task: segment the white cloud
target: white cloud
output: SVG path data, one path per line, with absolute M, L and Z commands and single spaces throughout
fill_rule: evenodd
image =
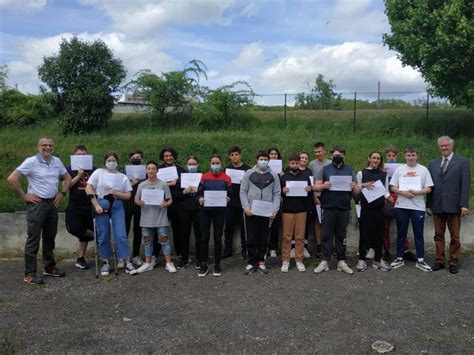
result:
M 261 41 L 251 43 L 243 48 L 238 57 L 233 62 L 238 68 L 243 68 L 260 65 L 264 59 L 264 50 Z
M 254 16 L 258 13 L 258 9 L 255 3 L 256 2 L 250 2 L 252 3 L 247 4 L 244 8 L 240 13 L 241 16 L 249 18 Z
M 164 25 L 172 23 L 182 25 L 200 23 L 206 23 L 229 24 L 231 19 L 224 15 L 224 11 L 236 3 L 236 0 L 182 0 L 178 1 L 168 0 L 159 1 L 143 0 L 123 0 L 119 2 L 115 0 L 82 0 L 82 4 L 94 5 L 103 11 L 112 18 L 114 28 L 120 32 L 137 37 L 151 35 L 163 27 Z
M 13 10 L 17 10 L 27 12 L 33 12 L 38 11 L 45 7 L 47 3 L 47 0 L 21 0 L 23 1 L 15 0 L 0 0 L 0 9 Z

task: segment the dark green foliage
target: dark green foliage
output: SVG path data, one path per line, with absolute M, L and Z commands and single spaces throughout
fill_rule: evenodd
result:
M 322 110 L 329 109 L 341 109 L 341 102 L 342 96 L 334 91 L 335 87 L 333 80 L 325 81 L 323 74 L 319 74 L 315 80 L 315 85 L 311 89 L 311 94 L 300 93 L 296 95 L 295 102 L 295 107 L 303 109 L 318 109 Z

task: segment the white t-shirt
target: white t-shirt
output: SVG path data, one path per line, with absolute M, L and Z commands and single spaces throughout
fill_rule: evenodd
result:
M 132 187 L 130 182 L 126 175 L 119 172 L 114 173 L 110 173 L 105 169 L 96 169 L 89 178 L 87 183 L 93 186 L 99 198 L 103 198 L 104 196 L 108 194 L 108 189 L 112 188 L 120 192 L 127 192 L 132 191 Z
M 390 181 L 390 185 L 399 187 L 399 182 L 401 177 L 412 177 L 419 176 L 421 180 L 421 188 L 431 187 L 434 185 L 430 174 L 427 168 L 419 164 L 418 164 L 413 167 L 411 167 L 405 164 L 396 169 Z M 417 195 L 410 199 L 399 194 L 394 208 L 412 209 L 413 210 L 426 211 L 425 199 L 425 195 Z

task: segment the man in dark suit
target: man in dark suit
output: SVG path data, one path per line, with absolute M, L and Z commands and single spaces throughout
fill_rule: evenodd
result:
M 428 169 L 433 179 L 434 185 L 427 201 L 428 213 L 432 212 L 435 232 L 434 240 L 436 247 L 436 262 L 432 268 L 433 272 L 444 268 L 445 250 L 445 238 L 444 236 L 447 224 L 450 234 L 449 263 L 449 269 L 450 273 L 454 274 L 458 272 L 458 268 L 461 245 L 460 240 L 460 232 L 461 218 L 469 213 L 469 205 L 470 185 L 471 177 L 469 161 L 465 158 L 453 153 L 454 143 L 453 139 L 448 136 L 443 136 L 438 139 L 438 145 L 442 156 L 433 160 L 429 163 Z

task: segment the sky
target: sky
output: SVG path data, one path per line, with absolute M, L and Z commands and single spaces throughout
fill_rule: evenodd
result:
M 213 89 L 240 80 L 248 81 L 256 93 L 264 95 L 256 100 L 263 104 L 278 101 L 281 97 L 264 96 L 272 94 L 307 92 L 318 74 L 334 81 L 338 93 L 376 92 L 379 80 L 382 92 L 410 92 L 426 90 L 426 84 L 418 71 L 410 67 L 403 67 L 395 53 L 383 45 L 382 34 L 391 32 L 382 0 L 0 0 L 0 64 L 8 65 L 8 84 L 26 93 L 38 93 L 41 83 L 37 75 L 37 69 L 44 57 L 58 53 L 60 40 L 76 35 L 83 40 L 92 41 L 102 39 L 127 68 L 127 81 L 139 70 L 149 69 L 156 73 L 183 69 L 190 60 L 199 59 L 207 66 L 208 80 L 201 83 Z

